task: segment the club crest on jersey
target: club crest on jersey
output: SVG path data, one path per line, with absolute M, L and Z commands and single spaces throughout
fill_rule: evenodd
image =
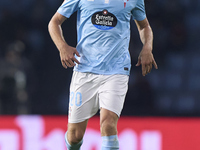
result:
M 105 9 L 105 10 L 97 12 L 92 15 L 91 20 L 92 24 L 97 28 L 101 30 L 109 30 L 113 28 L 117 25 L 117 18 L 112 13 L 108 12 L 109 11 Z
M 126 7 L 126 3 L 130 0 L 123 0 L 124 4 L 124 9 Z
M 106 15 L 108 14 L 108 11 L 107 10 L 103 10 L 103 14 Z

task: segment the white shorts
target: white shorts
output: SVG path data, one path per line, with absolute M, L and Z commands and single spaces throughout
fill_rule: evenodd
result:
M 69 105 L 68 122 L 71 123 L 77 123 L 82 122 L 90 118 L 97 113 L 97 112 L 100 108 L 104 108 L 113 112 L 120 116 L 123 106 L 126 94 L 128 88 L 128 84 L 129 76 L 127 75 L 118 75 L 120 74 L 112 75 L 101 75 L 89 73 L 85 73 L 79 72 L 74 71 L 73 74 L 71 83 L 70 88 L 70 98 Z

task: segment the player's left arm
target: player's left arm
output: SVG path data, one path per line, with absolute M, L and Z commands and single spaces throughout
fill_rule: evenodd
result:
M 145 20 L 139 21 L 135 20 L 135 22 L 137 26 L 140 36 L 141 42 L 142 40 L 143 46 L 142 51 L 140 52 L 136 66 L 142 66 L 142 75 L 144 76 L 151 72 L 152 66 L 153 64 L 155 68 L 158 69 L 156 62 L 152 53 L 153 45 L 153 33 L 147 18 L 143 19 Z

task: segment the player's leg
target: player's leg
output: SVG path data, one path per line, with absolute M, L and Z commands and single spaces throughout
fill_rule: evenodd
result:
M 82 144 L 83 140 L 82 141 L 85 132 L 88 120 L 86 120 L 80 123 L 68 123 L 68 129 L 65 135 L 65 139 L 67 148 L 69 150 L 79 150 Z
M 100 114 L 100 122 L 101 128 L 102 142 L 103 140 L 102 146 L 102 150 L 119 150 L 119 144 L 117 134 L 117 122 L 122 110 L 125 98 L 126 93 L 128 88 L 128 78 L 130 78 L 126 75 L 111 75 L 109 76 L 104 76 L 104 84 L 100 87 L 99 94 L 99 99 L 101 111 Z
M 117 114 L 113 112 L 103 108 L 101 108 L 100 113 L 100 118 L 101 136 L 105 136 L 116 135 L 117 133 L 117 126 L 118 118 Z
M 102 150 L 119 150 L 119 143 L 117 135 L 117 126 L 118 118 L 117 114 L 113 112 L 103 108 L 101 108 L 100 115 L 100 125 L 101 129 L 102 143 Z
M 79 150 L 82 143 L 82 139 L 87 125 L 88 119 L 95 115 L 98 110 L 99 106 L 98 100 L 97 97 L 97 93 L 99 85 L 95 84 L 98 77 L 95 75 L 87 73 L 75 72 L 73 74 L 71 83 L 70 88 L 70 100 L 69 104 L 68 121 L 68 130 L 66 133 L 65 137 L 66 143 L 68 150 Z

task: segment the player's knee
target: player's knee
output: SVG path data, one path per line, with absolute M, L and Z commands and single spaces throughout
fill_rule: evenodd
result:
M 67 138 L 70 145 L 76 144 L 80 142 L 83 138 L 84 134 L 85 133 L 81 131 L 76 129 L 72 129 L 74 130 L 68 130 L 67 134 Z
M 102 120 L 100 124 L 101 126 L 101 133 L 103 136 L 107 136 L 117 134 L 117 121 L 113 118 L 109 118 L 109 117 L 106 119 Z
M 114 123 L 112 123 L 104 122 L 101 126 L 101 133 L 106 136 L 111 135 L 112 135 L 113 131 L 117 130 L 116 129 L 116 127 Z

